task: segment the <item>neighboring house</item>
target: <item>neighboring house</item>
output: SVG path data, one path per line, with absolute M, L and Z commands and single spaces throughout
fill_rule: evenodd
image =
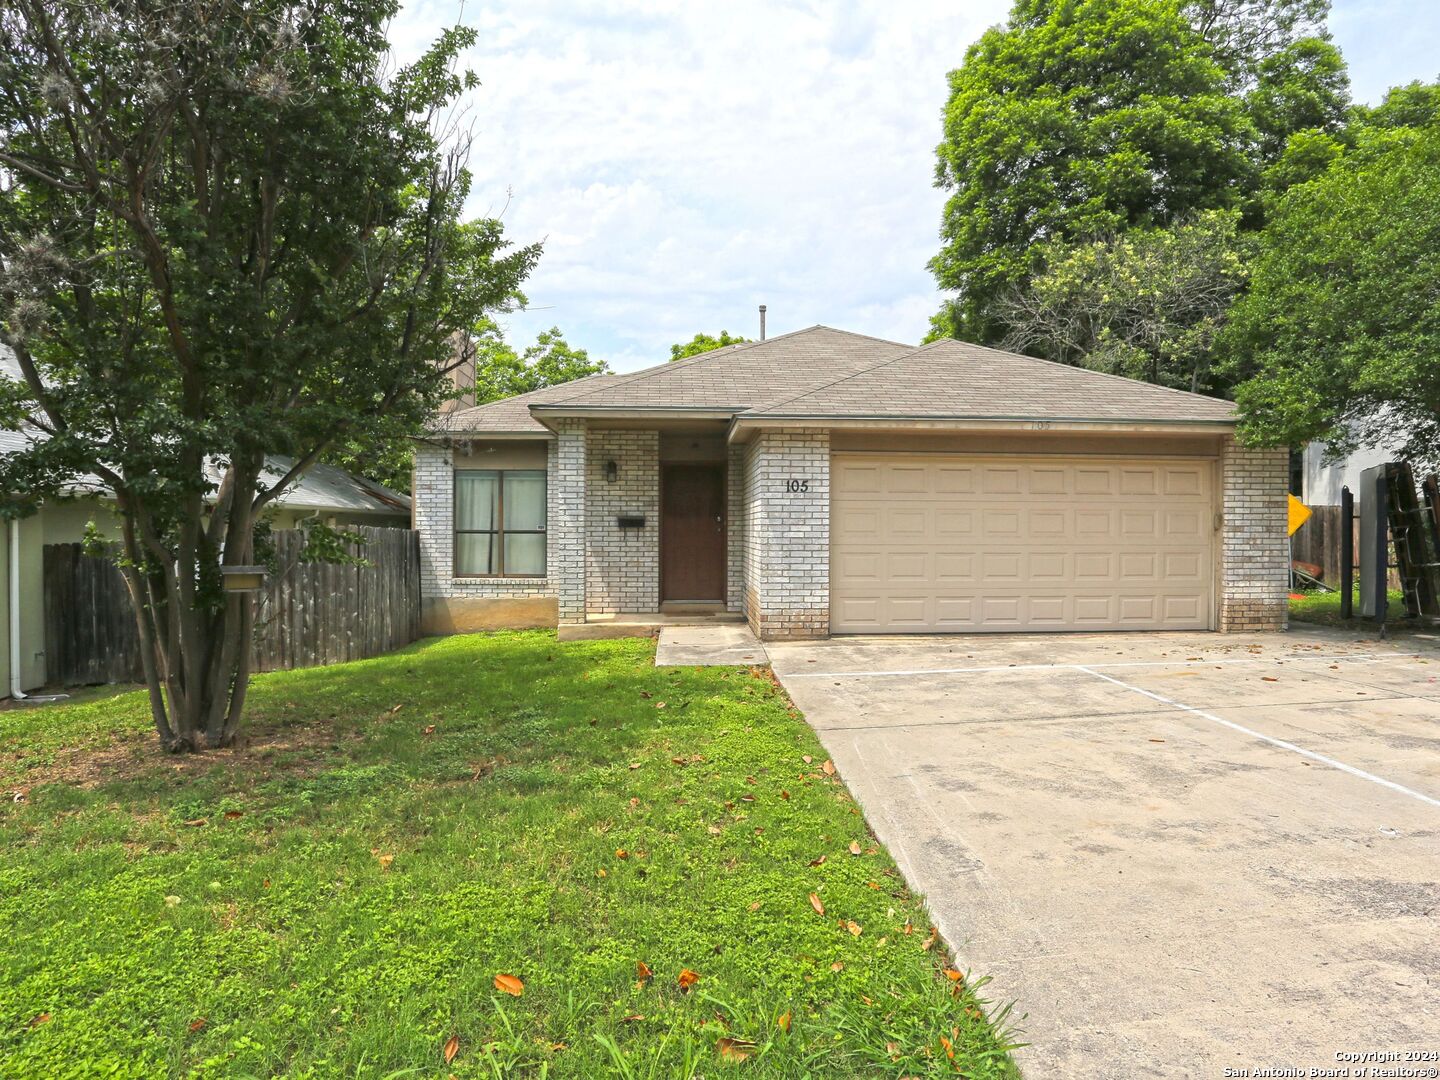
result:
M 81 542 L 91 521 L 103 537 L 118 538 L 119 528 L 112 494 L 97 477 L 78 479 L 65 497 L 44 502 L 36 514 L 8 524 L 0 523 L 0 671 L 0 698 L 46 683 L 43 575 L 43 549 L 46 545 Z M 304 519 L 315 518 L 332 525 L 410 526 L 410 497 L 328 465 L 313 465 L 300 480 L 275 500 L 266 516 L 276 529 L 297 528 Z M 37 430 L 25 432 L 0 431 L 0 454 L 12 453 L 44 435 Z M 275 455 L 268 458 L 262 481 L 277 482 L 292 465 L 293 459 Z M 12 354 L 0 347 L 0 373 L 15 380 L 22 377 Z
M 441 416 L 416 454 L 414 520 L 421 534 L 425 625 L 432 631 L 557 624 L 567 636 L 616 613 L 740 612 L 763 639 L 861 633 L 1153 629 L 1272 630 L 1287 625 L 1288 554 L 1286 535 L 1287 451 L 1244 450 L 1233 441 L 1234 411 L 1227 402 L 949 340 L 918 348 L 820 326 L 627 374 L 597 376 Z
M 1342 488 L 1349 487 L 1352 493 L 1359 497 L 1361 474 L 1367 469 L 1396 460 L 1395 451 L 1389 448 L 1366 445 L 1359 446 L 1350 454 L 1333 462 L 1327 459 L 1327 445 L 1322 442 L 1313 442 L 1306 445 L 1300 455 L 1299 490 L 1294 493 L 1308 506 L 1339 506 Z

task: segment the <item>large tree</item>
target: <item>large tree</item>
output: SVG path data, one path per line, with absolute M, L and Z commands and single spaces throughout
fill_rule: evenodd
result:
M 941 288 L 957 294 L 934 319 L 933 333 L 987 341 L 1001 340 L 1006 330 L 994 308 L 996 298 L 1026 280 L 1033 267 L 1033 247 L 1045 241 L 1082 239 L 1140 227 L 1162 226 L 1200 210 L 1240 205 L 1254 187 L 1253 127 L 1242 100 L 1230 92 L 1227 73 L 1176 2 L 1153 0 L 1019 0 L 1006 27 L 988 30 L 968 51 L 963 65 L 949 75 L 950 94 L 944 113 L 944 137 L 938 149 L 937 184 L 951 192 L 941 221 L 942 249 L 930 264 Z
M 1244 242 L 1238 232 L 1238 211 L 1209 211 L 1170 228 L 1137 229 L 1091 241 L 1043 245 L 1039 252 L 1039 269 L 1028 283 L 1001 297 L 997 310 L 1009 328 L 1004 345 L 1049 359 L 1194 392 L 1214 392 L 1226 388 L 1214 369 L 1216 338 L 1224 326 L 1232 302 L 1246 280 Z
M 525 393 L 608 371 L 608 365 L 603 360 L 591 360 L 587 351 L 569 345 L 557 326 L 538 333 L 535 343 L 518 352 L 507 342 L 498 326 L 490 321 L 477 336 L 474 394 L 477 404 Z
M 1320 177 L 1291 188 L 1273 207 L 1248 293 L 1235 307 L 1227 340 L 1239 369 L 1251 375 L 1237 390 L 1245 437 L 1264 445 L 1293 445 L 1320 438 L 1343 452 L 1359 443 L 1396 446 L 1401 454 L 1433 466 L 1440 464 L 1440 213 L 1440 126 L 1375 129 L 1361 133 L 1355 149 L 1337 158 Z
M 398 8 L 394 0 L 320 0 L 302 9 L 277 0 L 9 0 L 0 11 L 0 334 L 19 359 L 25 383 L 0 386 L 0 417 L 9 427 L 34 427 L 49 437 L 0 464 L 4 514 L 21 514 L 80 474 L 96 474 L 114 491 L 123 524 L 120 563 L 135 608 L 154 723 L 165 749 L 188 750 L 232 743 L 243 715 L 253 623 L 251 599 L 223 588 L 225 569 L 257 562 L 256 528 L 272 501 L 339 438 L 377 441 L 416 429 L 446 393 L 453 338 L 514 297 L 538 250 L 507 250 L 498 221 L 460 221 L 467 188 L 465 131 L 453 128 L 451 105 L 471 80 L 453 67 L 474 33 L 451 29 L 415 63 L 392 70 L 384 29 Z M 275 485 L 261 481 L 261 465 L 272 452 L 292 457 L 295 467 Z

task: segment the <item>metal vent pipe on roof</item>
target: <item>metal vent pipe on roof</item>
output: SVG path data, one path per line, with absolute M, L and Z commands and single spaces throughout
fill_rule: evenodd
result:
M 759 331 L 759 340 L 763 342 L 766 338 L 766 305 L 762 304 L 759 307 L 760 328 Z

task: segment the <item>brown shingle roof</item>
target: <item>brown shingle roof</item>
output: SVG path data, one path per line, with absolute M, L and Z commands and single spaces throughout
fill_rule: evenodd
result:
M 431 423 L 429 431 L 440 432 L 512 433 L 532 432 L 538 436 L 549 436 L 549 430 L 533 419 L 529 411 L 531 405 L 551 400 L 586 386 L 615 381 L 626 376 L 605 373 L 591 376 L 569 383 L 543 388 L 508 398 L 442 414 Z
M 742 418 L 824 418 L 1007 419 L 1223 423 L 1235 419 L 1231 402 L 948 339 L 919 348 L 819 326 L 763 341 L 734 346 L 623 375 L 599 375 L 439 417 L 432 430 L 443 432 L 548 434 L 530 411 L 538 405 L 540 414 L 636 409 L 709 410 L 733 413 Z
M 894 359 L 745 414 L 757 417 L 840 418 L 933 418 L 1180 422 L 1233 422 L 1234 404 L 1226 401 L 1076 367 L 947 339 L 927 345 Z

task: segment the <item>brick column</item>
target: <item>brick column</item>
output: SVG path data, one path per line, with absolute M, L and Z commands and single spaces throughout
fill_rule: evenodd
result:
M 659 600 L 659 431 L 602 430 L 588 432 L 587 453 L 586 527 L 589 539 L 586 554 L 586 608 L 590 614 L 658 611 Z M 622 530 L 616 525 L 617 516 L 642 515 L 645 519 L 644 527 Z M 613 484 L 605 476 L 606 462 L 615 461 L 618 473 Z
M 759 637 L 766 640 L 828 637 L 829 629 L 830 452 L 828 430 L 807 428 L 787 428 L 761 431 L 747 450 L 745 473 L 745 609 L 748 621 Z
M 453 514 L 454 482 L 449 450 L 445 446 L 421 443 L 415 449 L 412 500 L 412 522 L 420 537 L 421 591 L 422 598 L 442 597 L 449 595 L 452 578 L 453 556 Z
M 1272 631 L 1285 629 L 1288 623 L 1288 603 L 1290 554 L 1287 533 L 1287 499 L 1289 479 L 1289 452 L 1285 449 L 1248 449 L 1227 438 L 1221 457 L 1223 514 L 1219 627 L 1222 632 Z
M 726 493 L 727 519 L 727 611 L 738 613 L 744 611 L 744 578 L 746 529 L 745 520 L 746 507 L 745 488 L 746 449 L 745 445 L 730 444 L 727 455 L 727 489 Z
M 555 583 L 558 596 L 558 621 L 561 625 L 584 623 L 586 614 L 585 499 L 586 465 L 586 425 L 583 419 L 562 419 L 554 420 L 557 436 L 550 448 L 547 501 L 548 575 Z

